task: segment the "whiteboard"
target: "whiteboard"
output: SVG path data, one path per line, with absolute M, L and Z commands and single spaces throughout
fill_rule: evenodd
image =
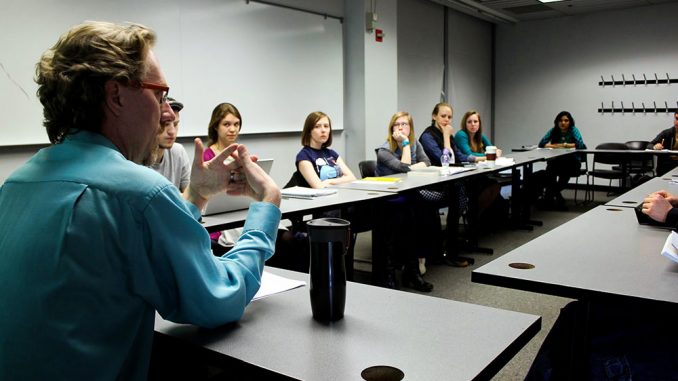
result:
M 2 0 L 0 48 L 0 146 L 49 143 L 42 122 L 42 107 L 35 94 L 38 86 L 34 83 L 35 65 L 43 52 L 54 44 L 60 35 L 70 27 L 86 20 L 141 23 L 155 30 L 158 36 L 155 52 L 170 87 L 169 95 L 184 103 L 178 136 L 205 136 L 213 107 L 222 102 L 231 102 L 242 112 L 242 134 L 255 133 L 300 132 L 307 114 L 318 109 L 330 115 L 334 129 L 343 129 L 343 72 L 342 25 L 339 20 L 273 6 L 241 0 L 124 0 L 114 1 L 92 0 Z

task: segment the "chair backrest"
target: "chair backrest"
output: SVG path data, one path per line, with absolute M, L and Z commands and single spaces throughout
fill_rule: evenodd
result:
M 359 167 L 360 173 L 362 178 L 375 176 L 376 165 L 376 161 L 374 160 L 367 160 L 359 162 Z
M 654 168 L 654 156 L 651 154 L 638 154 L 637 156 L 633 156 L 633 160 L 629 161 L 629 170 L 633 172 L 653 172 Z M 628 141 L 625 143 L 629 150 L 641 150 L 652 149 L 653 146 L 651 142 L 647 141 Z
M 610 164 L 615 165 L 615 164 L 619 165 L 628 160 L 623 154 L 607 153 L 595 153 L 593 159 L 594 165 L 595 167 L 595 163 Z M 620 143 L 610 142 L 608 143 L 602 143 L 596 146 L 595 149 L 620 150 L 627 150 L 628 148 L 625 143 Z
M 629 150 L 640 150 L 651 149 L 652 147 L 651 143 L 648 141 L 627 141 L 625 144 Z

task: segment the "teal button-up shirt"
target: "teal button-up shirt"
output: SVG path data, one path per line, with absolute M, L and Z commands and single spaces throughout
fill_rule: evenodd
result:
M 207 327 L 215 327 L 238 319 L 259 288 L 264 263 L 273 253 L 280 212 L 273 204 L 259 202 L 251 205 L 242 236 L 235 247 L 224 258 L 211 255 L 209 235 L 198 221 L 199 211 L 194 205 L 185 201 L 171 183 L 154 171 L 129 161 L 101 134 L 80 132 L 68 137 L 64 142 L 41 150 L 5 181 L 0 190 L 0 380 L 141 380 L 146 378 L 153 337 L 154 314 L 156 309 L 165 319 Z

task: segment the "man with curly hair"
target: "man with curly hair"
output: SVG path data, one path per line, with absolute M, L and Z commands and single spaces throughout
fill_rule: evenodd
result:
M 182 195 L 166 178 L 149 168 L 159 131 L 161 113 L 174 115 L 167 101 L 168 85 L 152 50 L 156 38 L 154 32 L 144 26 L 89 22 L 71 28 L 42 57 L 37 67 L 38 96 L 44 108 L 44 123 L 52 145 L 41 150 L 7 179 L 0 189 L 0 322 L 0 380 L 146 380 L 148 372 L 156 311 L 169 320 L 212 328 L 239 319 L 259 287 L 265 260 L 272 256 L 279 218 L 280 190 L 269 176 L 253 162 L 245 146 L 233 144 L 210 162 L 202 162 L 203 145 L 197 138 L 191 180 Z M 224 257 L 213 257 L 207 232 L 198 221 L 201 209 L 212 194 L 225 191 L 234 194 L 245 194 L 254 198 L 242 236 L 234 248 Z M 228 155 L 235 159 L 227 165 L 223 162 Z

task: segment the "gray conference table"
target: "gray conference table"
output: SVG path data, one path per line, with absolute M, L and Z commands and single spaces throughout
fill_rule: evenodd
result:
M 318 323 L 312 318 L 308 288 L 304 287 L 285 292 L 252 302 L 239 322 L 211 330 L 168 322 L 157 316 L 155 322 L 156 344 L 160 335 L 165 345 L 201 352 L 223 362 L 225 366 L 234 361 L 272 376 L 281 375 L 294 379 L 309 380 L 360 380 L 362 371 L 369 367 L 381 365 L 393 366 L 404 372 L 406 380 L 489 380 L 540 330 L 541 318 L 537 316 L 348 282 L 345 318 L 332 324 Z M 271 272 L 288 277 L 308 281 L 308 275 L 270 268 Z
M 599 206 L 594 209 L 562 225 L 493 261 L 473 271 L 471 280 L 475 282 L 570 298 L 579 299 L 585 307 L 573 317 L 570 348 L 569 379 L 578 380 L 588 373 L 586 355 L 590 347 L 589 329 L 591 318 L 587 312 L 595 305 L 615 305 L 637 311 L 646 311 L 650 308 L 672 310 L 678 301 L 678 265 L 660 254 L 669 233 L 667 229 L 638 224 L 634 209 L 626 207 Z
M 661 255 L 662 248 L 669 233 L 667 229 L 638 224 L 633 208 L 599 206 L 481 267 L 472 271 L 472 281 L 487 284 L 590 301 L 596 300 L 661 304 L 678 304 L 678 265 Z M 535 267 L 526 269 L 525 264 Z
M 400 179 L 398 182 L 367 182 L 362 180 L 341 184 L 334 187 L 339 189 L 350 189 L 400 193 L 430 187 L 460 180 L 466 178 L 484 173 L 493 173 L 498 167 L 483 169 L 469 166 L 468 170 L 451 175 L 424 174 L 420 172 L 413 173 L 413 172 L 393 174 L 384 177 Z M 454 169 L 459 167 L 450 167 Z M 511 168 L 507 166 L 505 169 Z
M 540 148 L 521 152 L 512 152 L 503 156 L 513 158 L 514 163 L 510 165 L 489 167 L 477 166 L 470 170 L 446 176 L 427 175 L 406 173 L 389 175 L 384 177 L 400 178 L 400 182 L 392 183 L 377 183 L 355 182 L 347 183 L 335 186 L 340 189 L 352 189 L 399 193 L 445 184 L 469 178 L 475 176 L 488 175 L 507 170 L 511 170 L 512 195 L 512 216 L 513 226 L 527 229 L 531 229 L 531 224 L 540 224 L 536 221 L 530 221 L 529 202 L 522 196 L 521 186 L 524 182 L 529 181 L 534 163 L 551 160 L 558 157 L 576 153 L 575 149 L 544 149 Z
M 381 201 L 394 197 L 394 193 L 364 190 L 348 189 L 337 189 L 337 194 L 316 197 L 312 199 L 289 198 L 283 197 L 280 207 L 283 219 L 291 219 L 294 225 L 302 220 L 304 215 L 319 213 L 323 211 L 338 209 L 342 209 L 342 215 L 345 215 L 346 209 L 350 206 L 364 207 L 368 210 L 379 210 L 375 207 Z M 380 284 L 386 270 L 387 260 L 381 228 L 383 224 L 377 223 L 374 218 L 372 240 L 372 275 L 374 284 Z M 209 216 L 204 216 L 201 221 L 204 227 L 210 232 L 220 231 L 226 229 L 243 226 L 247 216 L 248 210 L 240 210 Z M 346 257 L 347 274 L 349 274 L 349 279 L 353 279 L 353 258 L 352 253 Z M 371 217 L 378 217 L 366 212 L 364 214 Z
M 401 180 L 394 183 L 366 182 L 358 181 L 341 184 L 334 187 L 341 189 L 350 189 L 376 191 L 398 193 L 449 183 L 475 176 L 486 175 L 527 166 L 535 162 L 551 160 L 557 157 L 575 153 L 575 150 L 558 149 L 536 149 L 531 151 L 521 152 L 514 152 L 503 156 L 514 159 L 514 163 L 509 165 L 488 167 L 483 165 L 477 165 L 471 164 L 466 171 L 444 176 L 432 174 L 423 174 L 413 171 L 406 173 L 393 174 L 383 177 L 397 178 Z
M 384 192 L 348 189 L 337 189 L 337 193 L 332 195 L 318 197 L 311 199 L 288 198 L 284 197 L 281 201 L 280 209 L 284 218 L 294 214 L 320 212 L 324 210 L 335 209 L 392 196 L 390 192 Z M 202 217 L 202 225 L 210 232 L 220 231 L 225 229 L 242 226 L 247 216 L 248 210 L 246 209 Z
M 678 183 L 671 182 L 671 179 L 676 177 L 667 177 L 666 175 L 661 177 L 656 177 L 634 188 L 605 204 L 606 206 L 625 207 L 635 207 L 642 203 L 645 197 L 654 192 L 661 190 L 665 190 L 673 194 L 678 194 Z

